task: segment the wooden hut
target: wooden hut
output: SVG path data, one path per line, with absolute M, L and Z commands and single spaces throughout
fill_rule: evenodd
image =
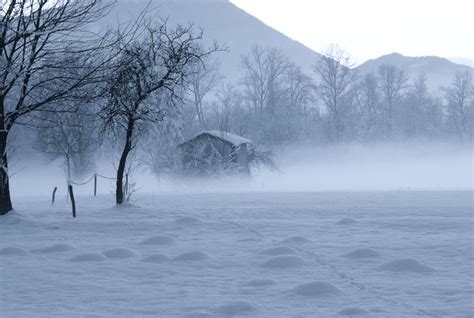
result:
M 251 145 L 251 141 L 245 138 L 228 132 L 216 130 L 212 130 L 199 133 L 190 139 L 182 143 L 178 146 L 181 151 L 181 157 L 183 170 L 186 174 L 203 175 L 223 174 L 236 173 L 249 174 L 249 148 Z

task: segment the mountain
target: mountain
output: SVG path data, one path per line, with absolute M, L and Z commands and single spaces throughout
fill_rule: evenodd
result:
M 222 73 L 230 80 L 236 81 L 239 77 L 239 68 L 241 60 L 241 56 L 248 53 L 254 45 L 274 47 L 281 49 L 283 53 L 289 57 L 305 71 L 310 73 L 312 65 L 319 59 L 320 55 L 298 42 L 293 40 L 265 24 L 236 6 L 227 0 L 151 0 L 152 16 L 167 18 L 173 24 L 177 23 L 186 24 L 192 22 L 195 26 L 203 29 L 205 40 L 210 41 L 215 40 L 220 44 L 225 44 L 230 51 L 215 54 L 221 62 Z M 137 16 L 149 2 L 149 0 L 118 0 L 115 7 L 106 19 L 109 25 L 132 20 L 131 17 Z
M 131 21 L 150 3 L 150 16 L 158 18 L 168 18 L 171 24 L 187 24 L 191 22 L 198 28 L 203 28 L 205 41 L 209 43 L 214 40 L 228 47 L 229 52 L 220 52 L 215 55 L 221 62 L 221 71 L 230 81 L 237 82 L 240 77 L 240 66 L 241 56 L 247 54 L 255 44 L 278 48 L 305 71 L 312 75 L 312 66 L 317 62 L 321 55 L 298 42 L 277 31 L 226 0 L 118 0 L 111 13 L 105 18 L 103 23 L 110 26 Z M 369 72 L 376 72 L 379 66 L 383 64 L 392 64 L 404 70 L 413 79 L 422 71 L 426 73 L 428 86 L 431 90 L 435 90 L 442 86 L 450 85 L 456 71 L 474 71 L 471 67 L 465 65 L 453 63 L 447 59 L 433 56 L 419 57 L 409 57 L 396 53 L 392 53 L 366 62 L 356 67 L 362 75 Z
M 410 57 L 404 56 L 398 53 L 387 54 L 376 59 L 369 60 L 357 67 L 360 74 L 365 74 L 371 72 L 376 73 L 379 67 L 384 64 L 389 64 L 394 65 L 406 72 L 410 79 L 415 79 L 420 72 L 425 72 L 427 79 L 427 84 L 428 88 L 434 91 L 440 87 L 450 85 L 453 80 L 456 71 L 469 71 L 474 73 L 474 69 L 468 66 L 454 63 L 447 59 L 434 56 L 416 57 Z
M 455 63 L 469 66 L 474 68 L 474 59 L 469 58 L 457 57 L 452 57 L 448 59 Z

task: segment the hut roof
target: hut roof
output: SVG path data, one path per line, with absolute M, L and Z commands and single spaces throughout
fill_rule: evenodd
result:
M 245 138 L 228 132 L 216 130 L 210 130 L 208 131 L 204 131 L 196 135 L 195 136 L 179 145 L 180 146 L 193 141 L 203 135 L 207 135 L 221 140 L 230 144 L 233 146 L 237 147 L 243 144 L 252 144 L 251 140 Z

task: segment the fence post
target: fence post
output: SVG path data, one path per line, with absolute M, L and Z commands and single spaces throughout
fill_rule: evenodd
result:
M 71 184 L 68 185 L 68 190 L 71 201 L 72 206 L 72 210 L 73 218 L 76 218 L 76 209 L 75 200 L 73 192 L 73 188 Z
M 55 202 L 55 197 L 57 189 L 57 187 L 54 187 L 54 189 L 52 193 L 52 204 L 56 203 Z
M 97 191 L 97 174 L 94 174 L 94 197 L 96 197 Z

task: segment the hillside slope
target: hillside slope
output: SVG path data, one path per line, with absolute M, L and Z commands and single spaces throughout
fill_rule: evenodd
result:
M 455 75 L 456 71 L 474 71 L 474 69 L 468 66 L 454 63 L 444 58 L 434 56 L 420 57 L 410 57 L 404 56 L 398 53 L 387 54 L 376 59 L 370 60 L 362 64 L 357 68 L 362 75 L 371 72 L 376 73 L 379 67 L 384 64 L 389 64 L 394 65 L 404 70 L 411 79 L 415 78 L 421 72 L 426 73 L 428 86 L 431 90 L 435 90 L 442 86 L 450 85 Z
M 221 60 L 223 74 L 230 80 L 236 81 L 239 77 L 239 68 L 242 54 L 247 54 L 254 45 L 266 46 L 279 48 L 296 63 L 309 73 L 320 55 L 298 42 L 293 40 L 262 22 L 226 0 L 152 0 L 150 6 L 153 10 L 153 14 L 157 17 L 168 17 L 170 22 L 185 24 L 192 22 L 195 26 L 203 29 L 206 41 L 216 40 L 221 44 L 225 44 L 230 52 L 219 53 L 217 57 Z M 111 24 L 128 21 L 139 13 L 147 4 L 149 0 L 119 0 L 115 8 L 106 19 L 106 23 Z

